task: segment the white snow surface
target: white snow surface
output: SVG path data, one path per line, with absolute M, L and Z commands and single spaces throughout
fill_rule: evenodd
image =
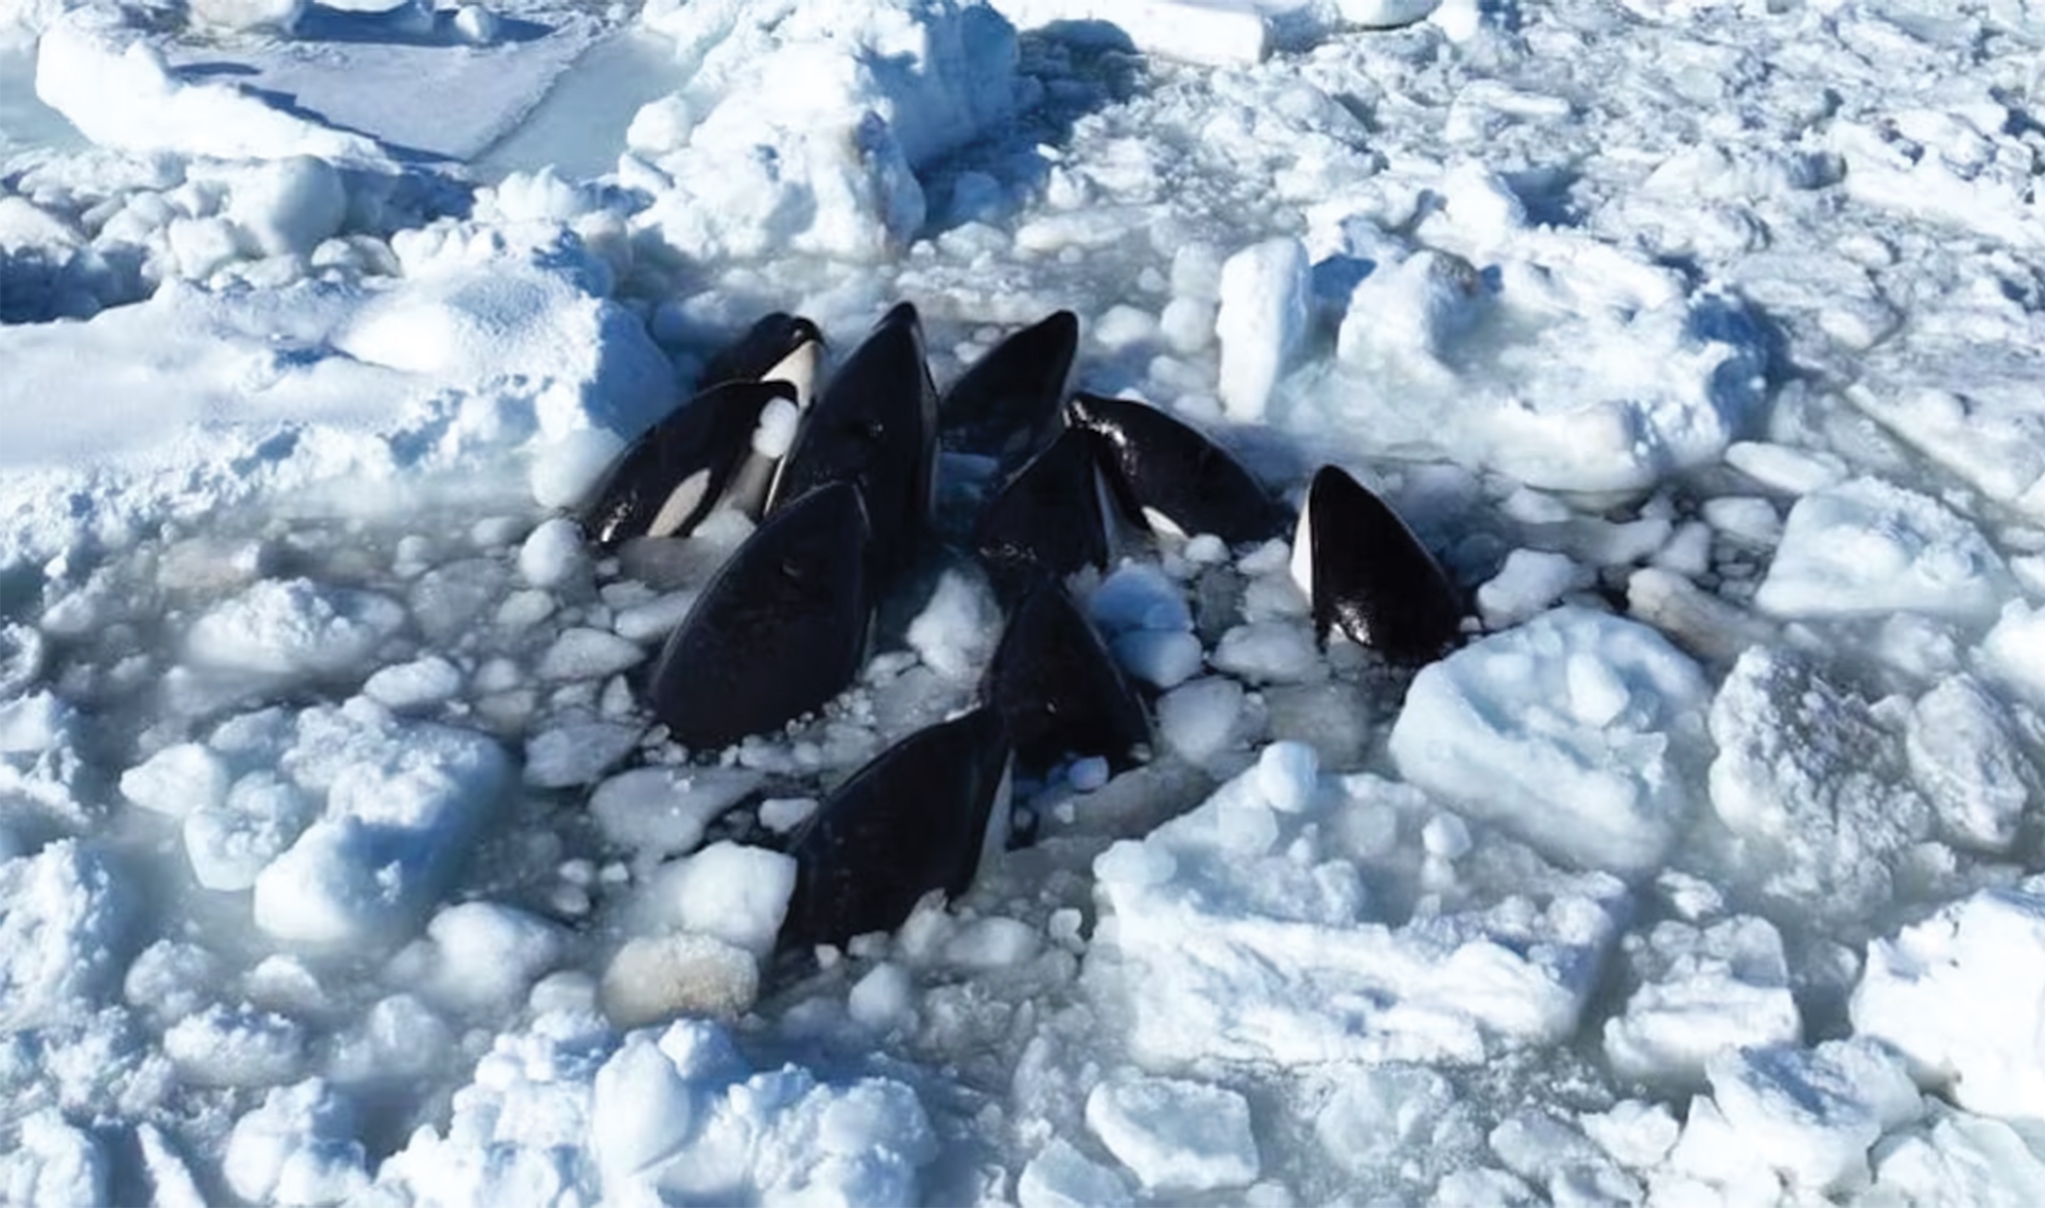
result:
M 625 4 L 0 0 L 0 1201 L 12 1204 L 1252 1203 L 2033 1205 L 2045 1198 L 2045 852 L 2045 283 L 2038 175 L 2045 10 L 2032 0 L 626 0 Z M 1004 620 L 983 576 L 939 554 L 887 605 L 856 687 L 792 729 L 684 762 L 634 685 L 748 525 L 725 515 L 686 541 L 598 554 L 565 515 L 627 443 L 677 403 L 709 354 L 770 308 L 820 322 L 833 360 L 900 299 L 917 303 L 940 388 L 999 337 L 1062 306 L 1081 317 L 1077 386 L 1159 404 L 1210 434 L 1291 505 L 1318 464 L 1340 463 L 1397 509 L 1466 599 L 1461 649 L 1415 672 L 1315 635 L 1286 547 L 1115 533 L 1113 566 L 1070 585 L 1116 661 L 1153 700 L 1150 760 L 1121 774 L 1090 758 L 1013 785 L 1036 842 L 985 861 L 971 890 L 843 951 L 775 952 L 796 863 L 773 847 L 886 744 L 974 703 Z M 964 532 L 975 468 L 947 456 L 937 489 L 941 523 Z

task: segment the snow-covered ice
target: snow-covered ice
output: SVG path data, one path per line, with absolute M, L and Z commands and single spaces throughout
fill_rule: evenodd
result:
M 1915 0 L 698 0 L 415 2 L 0 0 L 0 1200 L 9 1203 L 1317 1203 L 2031 1206 L 2045 1194 L 2039 789 L 2045 784 L 2045 291 L 2036 187 L 2045 14 L 2030 0 L 1934 6 Z M 1162 406 L 1210 434 L 1290 506 L 1317 464 L 1345 466 L 1394 506 L 1463 593 L 1461 648 L 1416 673 L 1315 635 L 1286 544 L 1152 537 L 1116 513 L 1109 565 L 1066 584 L 1150 709 L 1154 750 L 1130 771 L 1097 757 L 1020 771 L 1011 787 L 1028 844 L 986 860 L 969 890 L 842 950 L 776 951 L 798 867 L 782 850 L 844 777 L 893 741 L 978 700 L 1004 601 L 953 549 L 993 466 L 948 452 L 935 490 L 938 541 L 878 613 L 870 659 L 846 695 L 717 756 L 679 752 L 636 695 L 649 660 L 753 522 L 723 511 L 687 540 L 591 549 L 568 513 L 617 453 L 690 391 L 709 357 L 769 309 L 815 319 L 835 360 L 896 301 L 915 302 L 938 388 L 1016 327 L 1069 308 L 1083 331 L 1074 386 Z M 798 417 L 778 407 L 753 440 L 785 449 Z
M 1708 688 L 1694 663 L 1651 629 L 1602 613 L 1567 606 L 1480 641 L 1417 674 L 1390 738 L 1391 752 L 1403 776 L 1512 831 L 1556 859 L 1630 875 L 1656 868 L 1697 804 L 1692 786 L 1708 746 L 1701 727 Z

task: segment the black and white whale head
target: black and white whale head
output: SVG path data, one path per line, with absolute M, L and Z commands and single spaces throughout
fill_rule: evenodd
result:
M 699 383 L 706 387 L 729 381 L 790 379 L 801 388 L 813 383 L 824 343 L 822 333 L 810 319 L 775 311 L 760 319 L 732 344 L 717 352 L 705 365 Z
M 1060 310 L 1037 323 L 1012 334 L 972 365 L 943 395 L 938 409 L 941 440 L 946 449 L 992 458 L 1007 466 L 1027 459 L 1055 439 L 1064 424 L 1060 412 L 1078 345 L 1079 323 L 1072 311 Z
M 696 395 L 634 441 L 607 472 L 578 518 L 587 536 L 603 549 L 612 549 L 630 538 L 687 536 L 721 500 L 752 448 L 754 433 L 767 406 L 794 399 L 796 388 L 786 381 L 732 381 L 716 385 Z
M 1317 638 L 1324 644 L 1333 628 L 1395 663 L 1414 666 L 1433 660 L 1457 643 L 1462 608 L 1458 593 L 1431 554 L 1387 503 L 1337 466 L 1322 466 L 1311 482 L 1295 536 L 1290 567 L 1292 576 L 1311 603 Z
M 987 672 L 981 694 L 1002 717 L 1022 762 L 1031 769 L 1045 769 L 1068 755 L 1105 757 L 1117 771 L 1133 767 L 1152 740 L 1145 708 L 1097 632 L 1059 583 L 1041 577 L 1013 612 Z
M 850 684 L 864 660 L 874 605 L 867 548 L 868 526 L 864 504 L 856 487 L 844 482 L 825 485 L 774 513 L 744 542 L 706 586 L 690 613 L 669 637 L 644 684 L 647 704 L 677 742 L 699 751 L 720 749 L 748 735 L 773 731 L 830 700 Z
M 891 310 L 831 376 L 801 424 L 776 477 L 766 509 L 771 513 L 824 484 L 842 481 L 857 485 L 869 511 L 876 568 L 884 578 L 892 578 L 914 559 L 930 517 L 934 484 L 936 396 L 924 356 L 920 323 L 913 305 L 903 302 Z
M 1106 398 L 1081 392 L 1067 406 L 1072 423 L 1095 434 L 1110 484 L 1124 509 L 1155 531 L 1186 536 L 1209 533 L 1232 545 L 1263 541 L 1283 534 L 1288 520 L 1284 509 L 1237 460 L 1199 431 L 1157 408 L 1132 400 Z
M 1028 462 L 985 504 L 974 532 L 974 548 L 991 577 L 1005 594 L 1015 595 L 1032 575 L 1045 574 L 1061 578 L 1090 565 L 1105 569 L 1108 559 L 1107 535 L 1100 502 L 1091 436 L 1082 429 L 1069 429 Z
M 798 863 L 796 884 L 779 937 L 784 946 L 843 944 L 856 935 L 897 929 L 922 897 L 936 889 L 955 899 L 969 888 L 983 860 L 1005 848 L 1010 747 L 998 713 L 985 705 L 949 721 L 917 731 L 882 752 L 834 791 L 795 837 L 789 850 Z

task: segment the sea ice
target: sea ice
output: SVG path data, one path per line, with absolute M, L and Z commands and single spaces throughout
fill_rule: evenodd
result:
M 422 998 L 450 1012 L 479 1015 L 513 1009 L 523 1002 L 531 985 L 562 960 L 568 938 L 560 928 L 523 910 L 493 901 L 467 901 L 439 910 L 427 925 L 427 935 L 399 954 L 393 964 Z
M 224 761 L 200 742 L 177 743 L 159 750 L 143 762 L 123 772 L 118 783 L 122 794 L 131 804 L 178 819 L 196 810 L 216 807 L 225 799 L 230 783 L 230 772 Z
M 1986 626 L 2015 587 L 2002 561 L 1971 524 L 1936 500 L 1875 478 L 1858 478 L 1803 496 L 1790 513 L 1773 563 L 1754 600 L 1761 609 L 1779 616 L 1809 618 L 1870 616 L 1910 609 L 1975 626 Z
M 2027 738 L 2038 734 L 2038 720 L 2028 710 L 2003 704 L 1974 677 L 1962 674 L 1939 684 L 1917 699 L 1907 722 L 1905 750 L 1913 780 L 1938 812 L 1941 832 L 1950 843 L 1989 852 L 2006 852 L 2015 841 L 2029 801 L 2042 790 L 2039 770 L 2017 728 L 2004 718 L 2018 719 Z
M 2041 1051 L 2040 1005 L 2045 999 L 2045 886 L 2034 879 L 2018 890 L 1984 890 L 1869 946 L 1865 971 L 1851 1001 L 1856 1035 L 1880 1042 L 1900 1053 L 1919 1083 L 1969 1110 L 1997 1116 L 2045 1118 L 2045 1051 Z
M 1691 1100 L 1690 1118 L 1668 1161 L 1674 1170 L 1733 1185 L 1751 1179 L 1756 1164 L 1796 1187 L 1823 1194 L 1839 1194 L 1864 1188 L 1870 1179 L 1869 1151 L 1885 1131 L 1916 1118 L 1922 1112 L 1921 1099 L 1893 1055 L 1879 1044 L 1859 1038 L 1821 1043 L 1814 1048 L 1777 1047 L 1721 1051 L 1706 1064 L 1712 1095 Z
M 1094 862 L 1103 919 L 1087 958 L 1087 976 L 1103 1016 L 1125 1031 L 1132 1052 L 1153 1069 L 1208 1061 L 1297 1063 L 1348 1060 L 1480 1061 L 1486 1054 L 1569 1034 L 1629 906 L 1624 886 L 1610 876 L 1561 874 L 1518 845 L 1486 835 L 1454 866 L 1423 853 L 1417 836 L 1438 808 L 1417 790 L 1364 775 L 1325 780 L 1314 794 L 1301 798 L 1304 749 L 1281 744 L 1194 810 L 1163 824 L 1143 840 L 1118 842 Z M 1436 891 L 1425 913 L 1406 917 L 1381 888 L 1418 883 L 1432 867 Z M 1474 867 L 1513 868 L 1515 890 L 1499 893 L 1452 871 L 1472 861 Z
M 0 1161 L 0 1194 L 12 1204 L 98 1204 L 108 1202 L 108 1160 L 89 1132 L 70 1126 L 56 1107 L 46 1107 L 22 1115 L 16 1147 Z
M 1309 313 L 1309 267 L 1304 246 L 1295 238 L 1278 238 L 1248 247 L 1228 258 L 1222 268 L 1220 286 L 1222 300 L 1214 328 L 1221 345 L 1218 391 L 1228 416 L 1241 423 L 1260 420 L 1277 380 L 1305 337 Z
M 794 857 L 767 849 L 722 841 L 660 868 L 638 891 L 631 912 L 637 930 L 648 935 L 679 930 L 710 936 L 763 958 L 771 953 L 797 877 Z
M 1476 601 L 1486 627 L 1493 630 L 1508 628 L 1545 610 L 1569 592 L 1584 589 L 1594 581 L 1594 574 L 1564 554 L 1523 549 L 1517 549 L 1509 553 L 1499 573 L 1478 588 Z
M 1478 642 L 1420 671 L 1390 736 L 1390 751 L 1404 777 L 1517 834 L 1552 858 L 1635 876 L 1655 868 L 1694 806 L 1688 788 L 1707 753 L 1702 721 L 1709 691 L 1696 665 L 1653 631 L 1629 621 L 1579 607 L 1563 607 Z
M 557 589 L 588 573 L 588 559 L 580 527 L 568 517 L 553 517 L 537 526 L 520 547 L 517 562 L 521 577 L 531 586 L 544 589 Z
M 537 661 L 535 672 L 543 680 L 557 681 L 602 679 L 635 666 L 648 656 L 641 646 L 607 631 L 584 627 L 565 628 Z
M 349 1103 L 321 1079 L 311 1078 L 293 1085 L 276 1087 L 267 1092 L 261 1104 L 236 1120 L 226 1146 L 222 1172 L 234 1193 L 246 1201 L 293 1205 L 330 1203 L 363 1193 L 369 1185 L 368 1158 L 355 1135 L 355 1115 Z
M 1020 28 L 1031 30 L 1050 25 L 1073 28 L 1079 36 L 1104 27 L 1129 40 L 1139 51 L 1193 63 L 1220 67 L 1257 63 L 1265 57 L 1270 45 L 1270 27 L 1262 9 L 1269 6 L 1249 0 L 1142 0 L 1141 4 L 1108 3 L 1103 0 L 994 0 L 994 5 Z
M 1740 1048 L 1794 1046 L 1802 1041 L 1802 1021 L 1790 991 L 1789 973 L 1779 932 L 1763 918 L 1737 917 L 1701 927 L 1678 921 L 1664 921 L 1643 935 L 1629 937 L 1625 947 L 1640 983 L 1619 1015 L 1606 1022 L 1603 1046 L 1617 1076 L 1635 1082 L 1701 1082 L 1707 1062 L 1720 1052 Z
M 165 151 L 224 159 L 274 159 L 306 155 L 358 167 L 389 166 L 391 159 L 375 139 L 329 126 L 308 116 L 289 112 L 224 82 L 194 79 L 171 72 L 158 46 L 105 7 L 81 7 L 70 10 L 41 33 L 36 66 L 36 93 L 97 145 L 142 153 Z
M 2045 1165 L 2017 1130 L 2004 1121 L 1952 1111 L 1935 1111 L 1929 1119 L 1887 1134 L 1874 1155 L 1875 1187 L 1867 1199 L 1879 1203 L 1968 1206 L 1972 1208 L 2027 1208 L 2045 1196 Z
M 97 853 L 73 840 L 59 840 L 30 855 L 15 856 L 0 863 L 0 1029 L 16 1034 L 67 1023 L 96 1004 L 119 975 L 120 945 L 133 908 L 126 888 Z
M 266 677 L 339 676 L 357 672 L 406 622 L 404 606 L 379 593 L 326 585 L 300 579 L 260 581 L 239 596 L 207 612 L 194 622 L 186 640 L 190 657 L 202 666 Z
M 396 930 L 413 924 L 440 892 L 480 825 L 485 811 L 510 785 L 512 768 L 502 749 L 483 735 L 434 724 L 402 722 L 359 700 L 342 709 L 310 708 L 296 718 L 296 745 L 281 756 L 301 788 L 324 799 L 319 819 L 255 878 L 253 904 L 255 925 L 276 938 L 317 945 L 347 947 L 396 938 Z
M 1711 804 L 1721 821 L 1745 843 L 1736 876 L 1797 909 L 1840 920 L 1862 918 L 1891 899 L 1901 855 L 1932 833 L 1932 806 L 1911 784 L 1900 735 L 1888 715 L 1832 682 L 1810 658 L 1786 650 L 1755 646 L 1740 657 L 1711 706 L 1710 725 L 1718 750 L 1709 774 Z
M 1194 1193 L 1249 1185 L 1259 1174 L 1260 1158 L 1251 1132 L 1249 1106 L 1240 1094 L 1215 1085 L 1170 1078 L 1123 1076 L 1101 1082 L 1086 1099 L 1086 1118 L 1089 1126 L 1113 1155 L 1133 1171 L 1146 1189 L 1167 1194 Z
M 1021 1208 L 1132 1208 L 1135 1200 L 1121 1177 L 1113 1170 L 1088 1158 L 1069 1142 L 1060 1137 L 1053 1137 L 1024 1167 L 1017 1180 L 1016 1195 Z
M 363 694 L 393 712 L 420 712 L 427 711 L 455 696 L 462 688 L 462 673 L 455 665 L 439 655 L 427 655 L 413 661 L 385 666 L 371 675 L 363 685 Z
M 273 1086 L 290 1081 L 307 1072 L 308 1048 L 304 1026 L 282 1015 L 245 1006 L 216 1004 L 177 1021 L 163 1035 L 163 1050 L 186 1082 L 198 1086 L 233 1087 Z
M 690 1020 L 671 1024 L 663 1033 L 633 1032 L 593 1077 L 598 1090 L 582 1109 L 590 1137 L 606 1138 L 601 1148 L 604 1197 L 619 1201 L 657 1189 L 663 1197 L 699 1202 L 779 1202 L 797 1194 L 845 1205 L 885 1205 L 917 1202 L 918 1170 L 936 1157 L 936 1143 L 915 1092 L 899 1082 L 873 1077 L 842 1084 L 822 1083 L 809 1071 L 793 1065 L 754 1074 L 736 1053 L 727 1034 L 715 1024 Z M 667 1105 L 669 1126 L 664 1129 L 647 1117 L 648 1104 Z
M 695 850 L 707 824 L 762 786 L 765 777 L 755 771 L 737 768 L 643 767 L 622 772 L 601 782 L 591 795 L 588 808 L 608 841 L 654 860 Z
M 908 240 L 923 223 L 927 205 L 915 172 L 1008 116 L 1015 103 L 1015 29 L 991 7 L 916 0 L 871 0 L 853 7 L 816 0 L 784 0 L 739 22 L 727 6 L 655 2 L 641 17 L 648 26 L 676 40 L 678 60 L 691 64 L 687 86 L 653 118 L 632 123 L 636 155 L 660 178 L 661 191 L 634 223 L 687 257 L 749 257 L 792 250 L 855 260 L 875 260 Z

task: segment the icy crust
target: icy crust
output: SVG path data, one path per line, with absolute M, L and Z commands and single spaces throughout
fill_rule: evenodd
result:
M 1858 478 L 1805 495 L 1791 511 L 1772 565 L 1754 600 L 1760 608 L 1780 616 L 1806 618 L 1876 616 L 1899 611 L 1912 611 L 1984 628 L 2016 588 L 2001 558 L 1971 523 L 1934 499 L 1876 478 Z
M 229 159 L 273 159 L 306 154 L 353 166 L 390 168 L 394 161 L 374 139 L 286 111 L 228 83 L 174 74 L 148 37 L 106 8 L 81 7 L 52 22 L 40 37 L 36 73 L 36 94 L 99 146 L 137 152 L 165 152 Z
M 1920 449 L 1935 462 L 1999 502 L 2034 519 L 2045 519 L 2045 408 L 2034 386 L 2045 373 L 2045 360 L 2035 351 L 2041 335 L 2032 316 L 2021 322 L 1983 314 L 1965 340 L 1924 341 L 1906 350 L 1879 350 L 1871 359 L 1869 379 L 1847 390 L 1846 398 Z M 1997 339 L 1977 330 L 1981 326 L 2003 329 Z
M 1102 918 L 1084 972 L 1105 1018 L 1121 1020 L 1132 1055 L 1154 1069 L 1211 1061 L 1290 1064 L 1351 1060 L 1474 1063 L 1503 1050 L 1560 1041 L 1574 1032 L 1603 960 L 1631 910 L 1627 890 L 1609 874 L 1560 872 L 1517 844 L 1470 830 L 1416 789 L 1365 775 L 1317 778 L 1309 748 L 1280 742 L 1201 805 L 1137 841 L 1118 842 L 1094 862 Z
M 1802 1038 L 1801 1018 L 1790 991 L 1788 967 L 1780 934 L 1767 920 L 1742 915 L 1701 926 L 1674 920 L 1659 923 L 1646 933 L 1629 936 L 1623 947 L 1640 985 L 1628 998 L 1622 1013 L 1605 1022 L 1603 1046 L 1614 1073 L 1622 1079 L 1655 1083 L 1701 1083 L 1709 1061 L 1719 1053 L 1745 1048 L 1798 1045 Z
M 1690 791 L 1710 749 L 1702 726 L 1710 689 L 1695 663 L 1643 624 L 1572 605 L 1541 614 L 1523 625 L 1485 638 L 1422 670 L 1414 679 L 1388 745 L 1402 776 L 1471 815 L 1496 823 L 1550 857 L 1572 865 L 1634 876 L 1654 871 L 1697 804 Z
M 539 1206 L 580 1203 L 818 1203 L 883 1206 L 918 1202 L 919 1170 L 937 1155 L 936 1139 L 913 1089 L 884 1077 L 827 1083 L 799 1065 L 755 1072 L 719 1025 L 693 1020 L 618 1036 L 593 1014 L 554 1010 L 538 1016 L 528 1028 L 499 1035 L 469 1084 L 455 1092 L 447 1129 L 420 1128 L 381 1168 L 362 1202 L 374 1204 Z
M 1008 117 L 1017 99 L 1015 30 L 992 7 L 963 0 L 876 0 L 851 7 L 831 0 L 779 0 L 767 5 L 658 1 L 641 14 L 645 25 L 676 40 L 676 58 L 688 81 L 679 92 L 642 108 L 630 126 L 619 177 L 653 193 L 653 204 L 635 218 L 635 227 L 655 233 L 674 251 L 692 259 L 748 258 L 789 250 L 853 260 L 875 260 L 904 245 L 923 224 L 927 204 L 916 173 Z
M 1610 492 L 1644 490 L 1672 473 L 1712 462 L 1763 413 L 1764 331 L 1735 299 L 1692 289 L 1679 274 L 1634 251 L 1574 232 L 1531 228 L 1525 204 L 1504 179 L 1475 165 L 1462 165 L 1429 183 L 1443 203 L 1419 225 L 1420 247 L 1385 228 L 1399 212 L 1387 199 L 1353 210 L 1331 200 L 1309 211 L 1308 253 L 1325 278 L 1360 277 L 1339 305 L 1336 358 L 1327 369 L 1304 375 L 1272 402 L 1272 418 L 1310 439 L 1320 430 L 1342 432 L 1355 452 L 1456 460 L 1500 471 L 1530 486 Z
M 0 863 L 0 1034 L 75 1023 L 97 1007 L 118 974 L 124 930 L 132 918 L 132 907 L 113 871 L 101 857 L 73 840 L 60 840 L 31 855 L 17 856 Z
M 1851 1012 L 1856 1033 L 1894 1047 L 1922 1086 L 1971 1111 L 2033 1122 L 2045 1120 L 2045 879 L 2031 878 L 2019 888 L 1986 890 L 1945 906 L 1928 919 L 1868 945 L 1866 968 L 1852 997 Z
M 1202 65 L 1222 67 L 1259 63 L 1273 48 L 1303 49 L 1346 23 L 1372 28 L 1394 27 L 1422 20 L 1439 7 L 1439 0 L 999 0 L 991 0 L 1020 29 L 1031 30 L 1053 25 L 1069 38 L 1095 40 L 1112 45 L 1123 39 L 1141 52 Z
M 341 706 L 320 706 L 292 714 L 273 709 L 228 719 L 205 742 L 167 747 L 122 775 L 120 789 L 134 804 L 180 818 L 187 857 L 200 885 L 221 891 L 251 890 L 255 925 L 275 939 L 325 948 L 358 948 L 390 943 L 425 916 L 489 811 L 511 785 L 512 763 L 498 744 L 483 735 L 431 723 L 403 721 L 363 697 Z
M 8 830 L 29 833 L 53 827 L 68 833 L 83 833 L 98 814 L 80 795 L 78 782 L 86 764 L 76 745 L 77 710 L 49 691 L 41 690 L 9 699 L 0 696 L 0 855 L 8 854 L 13 844 L 3 837 Z
M 305 280 L 270 292 L 167 285 L 146 303 L 109 310 L 83 323 L 0 326 L 0 357 L 16 368 L 0 386 L 0 405 L 45 417 L 15 431 L 0 454 L 0 511 L 17 519 L 0 538 L 0 564 L 44 559 L 85 538 L 123 545 L 142 526 L 249 497 L 311 494 L 349 510 L 376 513 L 443 496 L 505 499 L 523 493 L 550 507 L 576 499 L 620 447 L 671 403 L 674 373 L 635 317 L 586 288 L 607 281 L 600 263 L 559 225 L 534 224 L 510 235 L 440 226 L 396 241 L 408 278 L 367 287 Z M 99 502 L 81 514 L 69 502 L 82 492 Z M 77 404 L 54 412 L 37 401 L 62 397 Z
M 1741 844 L 1736 876 L 1773 900 L 1835 922 L 1861 919 L 1894 899 L 1909 853 L 1933 834 L 1936 811 L 1912 783 L 1897 718 L 1832 681 L 1811 658 L 1786 650 L 1758 646 L 1741 655 L 1711 706 L 1710 728 L 1719 749 L 1709 771 L 1710 805 Z

